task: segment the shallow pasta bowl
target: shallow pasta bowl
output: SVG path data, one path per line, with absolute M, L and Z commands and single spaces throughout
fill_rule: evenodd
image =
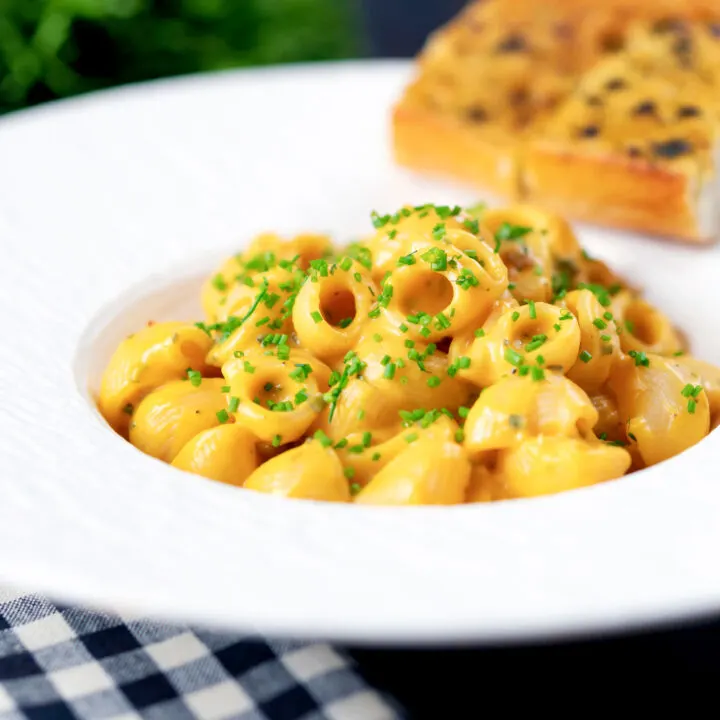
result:
M 407 77 L 408 67 L 394 63 L 352 63 L 228 74 L 140 86 L 46 107 L 0 120 L 0 205 L 2 342 L 0 346 L 0 534 L 2 579 L 80 602 L 127 606 L 144 612 L 282 634 L 371 642 L 423 642 L 513 640 L 610 630 L 720 610 L 720 575 L 714 554 L 720 543 L 720 436 L 716 432 L 684 454 L 636 475 L 584 490 L 534 500 L 445 508 L 372 508 L 285 501 L 208 482 L 145 457 L 110 431 L 91 404 L 100 371 L 118 340 L 149 319 L 193 319 L 200 282 L 221 258 L 264 229 L 329 231 L 347 241 L 366 229 L 369 209 L 393 209 L 406 202 L 469 202 L 478 198 L 461 189 L 418 181 L 393 168 L 386 139 L 388 108 Z M 715 332 L 720 250 L 697 251 L 648 239 L 580 228 L 580 237 L 588 249 L 646 288 L 647 296 L 689 332 L 697 356 L 720 361 L 720 339 Z

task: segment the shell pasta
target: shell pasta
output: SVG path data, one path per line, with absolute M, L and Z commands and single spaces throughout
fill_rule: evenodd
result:
M 662 313 L 600 261 L 586 255 L 565 220 L 536 207 L 515 206 L 494 210 L 425 204 L 386 215 L 372 214 L 373 234 L 346 247 L 334 247 L 326 236 L 306 234 L 286 240 L 268 232 L 255 239 L 245 251 L 228 259 L 204 282 L 200 299 L 205 318 L 195 323 L 152 322 L 121 342 L 106 366 L 97 403 L 109 425 L 138 449 L 177 468 L 246 490 L 290 498 L 376 505 L 450 505 L 546 495 L 607 481 L 665 460 L 695 444 L 720 423 L 720 369 L 688 355 L 684 337 Z

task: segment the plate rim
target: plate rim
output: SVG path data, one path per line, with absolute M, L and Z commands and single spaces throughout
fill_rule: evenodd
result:
M 553 618 L 551 614 L 522 623 L 513 615 L 504 626 L 496 617 L 493 625 L 483 625 L 468 603 L 457 603 L 455 618 L 443 618 L 443 613 L 428 605 L 403 626 L 400 612 L 402 603 L 395 599 L 392 619 L 364 616 L 359 603 L 351 615 L 286 614 L 284 619 L 266 606 L 246 602 L 243 606 L 247 625 L 255 625 L 263 631 L 305 637 L 360 642 L 426 643 L 461 642 L 512 642 L 563 637 L 576 637 L 593 633 L 641 627 L 650 623 L 685 620 L 716 612 L 720 609 L 720 576 L 706 587 L 701 582 L 706 579 L 697 569 L 693 579 L 706 591 L 675 595 L 669 603 L 660 599 L 656 603 L 644 604 L 642 610 L 616 603 L 613 611 L 598 609 L 574 616 L 570 614 Z M 314 82 L 331 67 L 333 79 L 329 84 L 345 82 L 348 75 L 376 74 L 393 76 L 392 82 L 407 74 L 410 64 L 404 60 L 374 61 L 355 60 L 242 70 L 166 79 L 112 89 L 11 114 L 0 122 L 0 127 L 6 130 L 23 125 L 24 118 L 32 116 L 33 122 L 41 124 L 46 117 L 49 123 L 62 112 L 67 115 L 102 106 L 110 95 L 123 100 L 142 103 L 142 96 L 161 94 L 168 87 L 180 94 L 207 86 L 208 77 L 222 83 L 252 85 L 272 75 L 277 83 Z M 494 507 L 422 508 L 337 508 L 305 502 L 298 507 L 287 508 L 287 501 L 259 496 L 240 501 L 247 513 L 261 507 L 270 508 L 280 507 L 279 516 L 293 516 L 298 524 L 320 522 L 326 513 L 341 520 L 326 524 L 328 529 L 342 527 L 345 522 L 357 533 L 358 517 L 371 516 L 373 528 L 382 527 L 390 539 L 395 522 L 416 533 L 419 526 L 436 516 L 460 518 L 470 514 L 485 517 L 504 513 L 512 521 L 529 513 L 515 509 L 519 503 L 524 507 L 582 505 L 589 492 L 614 508 L 614 482 L 604 487 L 575 491 L 564 496 L 498 504 Z M 125 464 L 129 472 L 152 476 L 157 486 L 153 491 L 157 498 L 172 502 L 172 492 L 182 495 L 182 508 L 207 497 L 207 507 L 217 509 L 234 490 L 220 486 L 214 487 L 190 475 L 180 480 L 176 471 L 166 466 L 151 469 L 153 460 L 142 456 L 98 424 L 89 407 L 68 396 L 73 420 L 79 421 L 89 440 Z M 58 577 L 44 587 L 41 576 L 52 577 L 57 574 L 51 563 L 39 561 L 32 568 L 26 563 L 33 558 L 32 547 L 20 548 L 9 560 L 3 575 L 14 583 L 31 584 L 42 590 L 77 601 L 83 598 L 95 603 L 143 605 L 141 588 L 129 589 L 116 582 L 108 597 L 94 585 L 89 567 L 76 569 L 74 579 L 82 597 L 73 592 L 64 592 Z M 640 493 L 638 487 L 656 483 L 661 490 L 660 497 L 669 490 L 661 481 L 679 462 L 700 468 L 720 454 L 720 434 L 705 440 L 678 458 L 619 482 L 628 485 L 627 491 L 619 491 L 622 496 Z M 200 607 L 206 598 L 190 612 L 213 625 L 215 621 L 223 625 L 238 617 L 234 612 L 221 613 L 219 603 L 213 606 L 209 616 Z M 156 599 L 152 603 L 164 616 L 187 619 L 187 611 L 181 610 L 179 616 L 168 598 Z M 17 420 L 0 408 L 0 427 L 11 435 L 19 433 Z M 408 575 L 408 588 L 417 591 L 423 587 L 422 567 L 418 564 Z M 0 479 L 0 487 L 11 493 L 10 509 L 22 507 L 21 499 L 7 480 Z M 88 308 L 74 318 L 87 322 L 90 316 L 102 315 L 104 308 Z M 45 508 L 41 514 L 55 532 L 64 525 L 52 519 L 52 508 Z M 64 367 L 50 379 L 70 378 L 72 368 Z M 104 502 L 115 500 L 127 502 L 114 487 Z M 697 507 L 696 498 L 686 497 L 687 491 L 680 499 L 690 508 Z M 24 400 L 13 387 L 5 388 L 8 397 Z M 0 525 L 11 520 L 7 510 L 0 508 Z M 297 594 L 307 603 L 313 595 L 304 589 Z M 89 483 L 87 488 L 104 496 L 107 491 Z M 392 578 L 385 578 L 395 593 L 402 593 L 402 587 L 393 585 Z M 468 519 L 458 520 L 464 532 L 469 532 Z M 98 468 L 96 453 L 88 463 L 89 468 Z M 135 286 L 130 285 L 116 299 L 126 297 Z M 20 537 L 32 544 L 32 534 L 19 533 Z M 343 617 L 351 617 L 358 625 L 351 628 Z M 720 492 L 711 497 L 713 504 L 720 504 Z M 372 568 L 363 568 L 364 577 L 372 577 Z M 329 577 L 327 569 L 317 568 L 321 576 Z M 171 518 L 166 518 L 167 528 L 175 528 Z M 77 340 L 77 333 L 70 333 L 68 342 Z M 307 568 L 314 567 L 312 559 L 305 558 Z M 32 512 L 25 509 L 25 519 L 32 518 Z M 106 574 L 103 581 L 111 584 L 112 578 Z M 159 547 L 165 548 L 167 544 L 158 539 Z M 177 282 L 177 269 L 172 269 L 173 277 Z M 720 532 L 713 531 L 712 536 L 720 539 Z M 66 353 L 70 347 L 65 344 L 61 352 Z M 682 474 L 682 470 L 673 470 L 672 475 Z M 74 447 L 81 453 L 82 442 Z M 588 233 L 604 233 L 589 228 Z M 253 565 L 252 570 L 257 573 L 261 568 Z M 150 515 L 137 515 L 145 521 Z M 375 553 L 374 558 L 382 558 L 382 553 Z M 311 544 L 319 540 L 313 534 Z M 64 567 L 65 577 L 72 575 Z M 474 582 L 483 577 L 472 577 Z

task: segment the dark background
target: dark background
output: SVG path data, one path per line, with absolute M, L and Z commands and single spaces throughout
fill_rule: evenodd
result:
M 375 56 L 394 57 L 411 56 L 418 50 L 429 31 L 449 18 L 464 4 L 464 0 L 0 0 L 0 113 L 59 98 L 124 83 L 190 73 L 256 65 Z
M 167 76 L 248 66 L 365 57 L 410 57 L 420 48 L 428 32 L 448 19 L 464 4 L 464 0 L 0 0 L 0 113 L 109 86 Z M 720 671 L 720 622 L 706 622 L 687 628 L 677 628 L 625 637 L 527 647 L 444 650 L 385 650 L 349 649 L 370 681 L 392 692 L 408 709 L 412 718 L 468 717 L 468 709 L 484 706 L 497 680 L 513 682 L 521 691 L 529 678 L 555 678 L 559 690 L 564 680 L 578 677 L 598 679 L 623 675 Z M 518 695 L 503 693 L 504 709 L 515 707 Z

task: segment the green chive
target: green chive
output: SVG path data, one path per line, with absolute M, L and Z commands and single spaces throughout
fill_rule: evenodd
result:
M 523 359 L 522 355 L 511 348 L 506 348 L 504 355 L 504 359 L 510 364 L 518 368 L 522 363 Z
M 229 417 L 228 413 L 224 408 L 216 413 L 216 416 L 219 422 L 222 424 L 226 423 L 229 419 Z
M 592 357 L 591 353 L 590 353 L 584 349 L 579 355 L 579 359 L 584 363 L 588 363 L 591 361 Z
M 311 311 L 311 317 L 316 324 L 320 323 L 323 319 L 321 313 L 317 311 L 313 311 L 312 313 Z
M 232 396 L 229 400 L 228 407 L 229 412 L 233 413 L 237 411 L 240 403 L 240 399 L 236 396 Z
M 629 350 L 628 355 L 633 358 L 636 366 L 640 366 L 649 367 L 649 359 L 644 351 Z

